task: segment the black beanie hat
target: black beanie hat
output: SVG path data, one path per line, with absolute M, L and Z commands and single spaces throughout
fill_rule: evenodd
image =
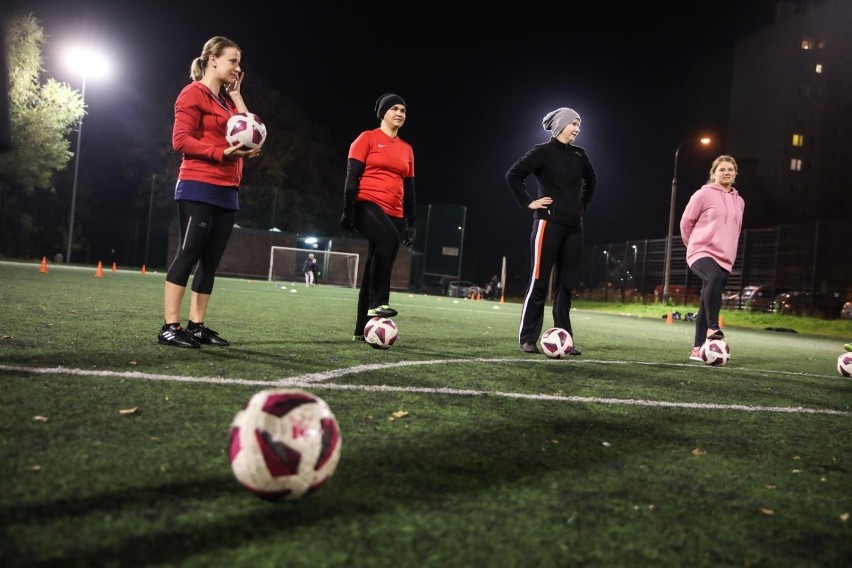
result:
M 404 100 L 400 96 L 393 93 L 385 93 L 378 98 L 376 102 L 375 109 L 378 119 L 382 119 L 387 111 L 393 106 L 397 104 L 402 104 L 403 106 L 407 106 Z

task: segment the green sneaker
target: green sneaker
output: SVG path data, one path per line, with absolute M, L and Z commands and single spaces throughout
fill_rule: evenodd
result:
M 368 317 L 377 317 L 390 318 L 394 317 L 398 314 L 397 310 L 392 308 L 387 305 L 381 305 L 371 309 L 367 313 Z

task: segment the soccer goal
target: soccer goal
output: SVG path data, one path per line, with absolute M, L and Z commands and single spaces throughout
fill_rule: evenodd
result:
M 304 283 L 304 275 L 302 271 L 307 255 L 313 253 L 319 267 L 317 283 L 344 286 L 355 288 L 357 284 L 359 261 L 359 253 L 352 253 L 314 250 L 276 246 L 272 246 L 270 252 L 268 281 L 287 281 Z

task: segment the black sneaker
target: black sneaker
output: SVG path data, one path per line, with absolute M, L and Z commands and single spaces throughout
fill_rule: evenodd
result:
M 706 338 L 709 340 L 720 340 L 724 339 L 724 333 L 719 329 L 709 329 Z
M 356 334 L 354 335 L 353 336 L 352 341 L 356 341 L 365 342 L 366 340 L 363 334 Z
M 192 323 L 187 326 L 187 331 L 198 343 L 216 346 L 227 346 L 231 344 L 228 341 L 218 335 L 219 333 L 207 327 L 203 324 Z
M 526 353 L 540 353 L 535 343 L 529 342 L 525 342 L 520 345 L 520 349 Z
M 390 318 L 394 317 L 398 315 L 398 311 L 392 308 L 387 305 L 381 305 L 371 309 L 367 313 L 368 317 L 379 317 Z
M 575 356 L 579 356 L 582 354 L 580 350 L 575 346 L 572 346 L 568 352 L 569 355 Z
M 164 325 L 158 334 L 158 343 L 177 347 L 198 348 L 202 345 L 190 334 L 184 329 L 179 326 Z

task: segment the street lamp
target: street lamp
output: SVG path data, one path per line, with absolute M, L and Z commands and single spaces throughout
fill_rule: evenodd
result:
M 73 238 L 77 188 L 83 121 L 85 113 L 85 94 L 87 78 L 106 75 L 110 67 L 104 56 L 97 52 L 87 48 L 74 48 L 65 53 L 66 63 L 73 72 L 82 76 L 81 100 L 83 104 L 84 112 L 79 121 L 76 146 L 75 161 L 72 189 L 72 195 L 66 256 L 66 263 L 70 263 Z
M 638 250 L 636 245 L 632 245 L 633 253 L 633 275 L 632 279 L 634 283 L 634 289 L 635 287 L 635 276 L 637 272 L 637 252 Z
M 679 154 L 684 144 L 693 139 L 686 139 L 679 144 L 674 155 L 674 165 L 671 189 L 670 211 L 669 218 L 668 231 L 666 239 L 664 269 L 664 278 L 662 300 L 663 305 L 667 304 L 669 296 L 669 287 L 671 267 L 672 245 L 675 215 L 677 184 L 677 171 Z M 703 145 L 709 145 L 712 140 L 708 137 L 703 137 L 698 141 Z

